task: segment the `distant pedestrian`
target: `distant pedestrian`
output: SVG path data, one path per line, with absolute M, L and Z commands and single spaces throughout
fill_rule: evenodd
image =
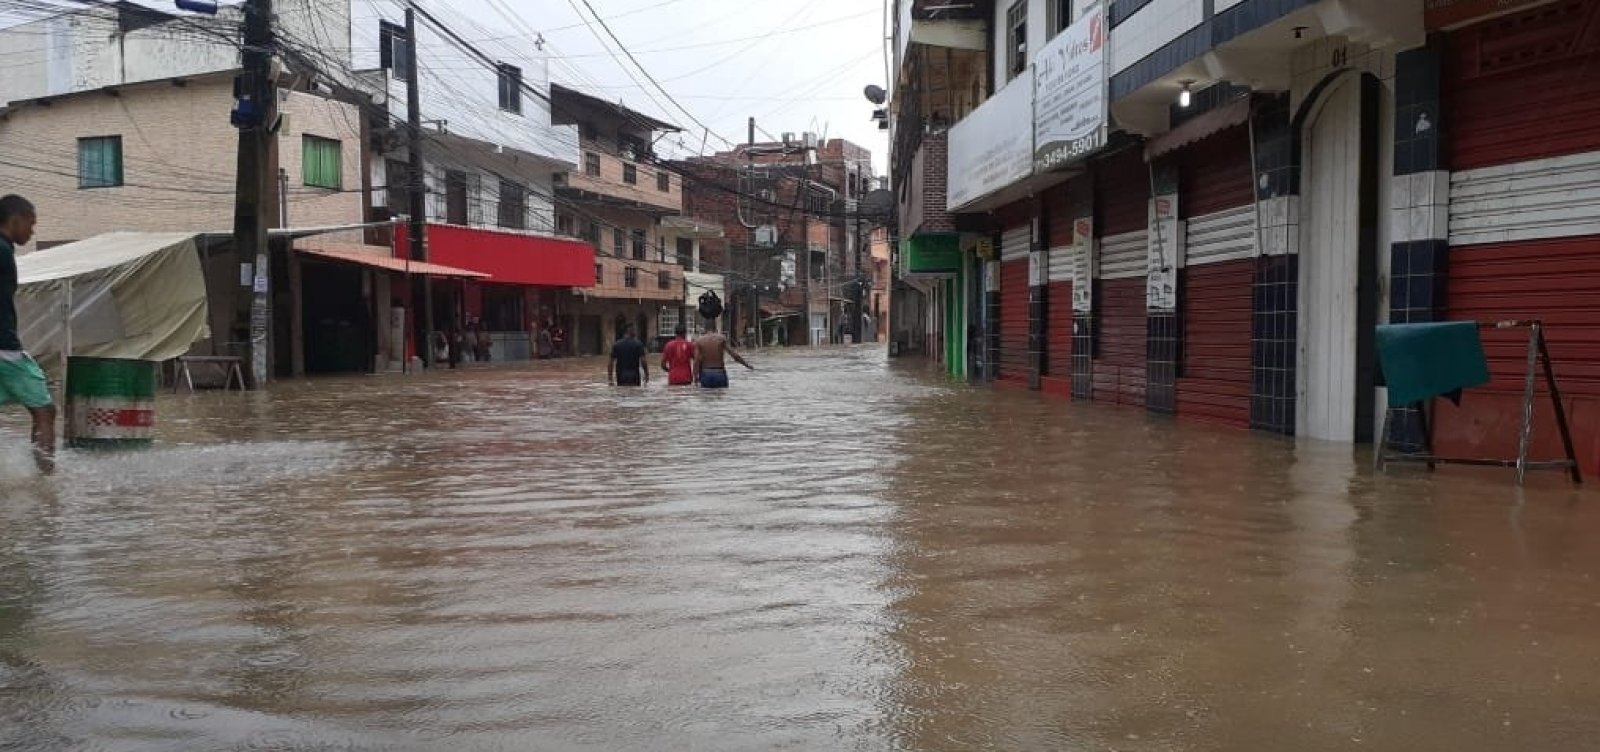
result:
M 551 332 L 548 326 L 540 326 L 536 335 L 536 341 L 537 357 L 540 359 L 549 359 L 553 357 L 555 353 L 555 348 Z
M 492 358 L 493 338 L 486 326 L 480 326 L 476 334 L 475 351 L 476 358 L 480 362 L 491 362 Z
M 433 363 L 434 366 L 447 365 L 450 361 L 450 345 L 448 335 L 442 331 L 434 331 L 432 335 Z
M 15 403 L 22 405 L 31 414 L 33 454 L 39 470 L 47 476 L 55 471 L 56 411 L 43 370 L 23 347 L 18 335 L 19 324 L 14 299 L 20 282 L 16 262 L 16 246 L 27 244 L 32 238 L 37 216 L 34 205 L 18 195 L 0 196 L 0 405 Z
M 614 344 L 608 363 L 608 382 L 618 386 L 637 387 L 647 385 L 649 380 L 649 373 L 646 347 L 637 339 L 635 327 L 631 325 L 626 325 L 623 336 Z
M 694 343 L 695 353 L 695 372 L 697 381 L 702 388 L 711 389 L 727 389 L 730 383 L 726 367 L 726 357 L 730 357 L 751 371 L 756 370 L 734 350 L 726 337 L 718 332 L 715 319 L 708 319 L 707 324 L 707 332 L 699 337 Z
M 693 367 L 695 347 L 687 338 L 687 327 L 680 325 L 675 329 L 675 338 L 668 342 L 663 350 L 661 367 L 668 375 L 668 386 L 686 386 L 694 384 L 694 371 Z

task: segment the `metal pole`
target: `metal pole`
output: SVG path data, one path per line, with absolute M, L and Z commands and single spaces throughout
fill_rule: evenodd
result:
M 249 339 L 250 372 L 255 389 L 262 388 L 269 379 L 269 356 L 271 324 L 270 293 L 270 250 L 267 229 L 272 216 L 267 207 L 272 193 L 267 182 L 276 178 L 276 140 L 275 127 L 277 104 L 276 84 L 272 78 L 273 0 L 249 0 L 244 5 L 243 94 L 254 106 L 259 122 L 243 124 L 240 128 L 237 157 L 236 197 L 233 233 L 237 259 L 253 259 L 252 290 Z
M 1542 326 L 1536 325 L 1540 358 L 1543 365 L 1543 370 L 1551 396 L 1552 404 L 1566 459 L 1569 464 L 1569 476 L 1574 483 L 1582 484 L 1582 475 L 1560 390 L 1554 374 L 1552 362 L 1546 340 L 1542 332 Z
M 1523 484 L 1526 475 L 1532 435 L 1532 427 L 1539 339 L 1541 325 L 1536 322 L 1531 325 L 1529 337 L 1522 411 L 1522 419 L 1519 437 L 1519 446 L 1516 464 L 1516 481 L 1518 485 Z
M 407 128 L 408 134 L 409 242 L 410 256 L 420 262 L 427 262 L 429 257 L 426 238 L 426 187 L 424 173 L 421 114 L 415 9 L 408 4 L 405 13 L 406 49 Z M 422 273 L 422 303 L 423 341 L 419 345 L 425 367 L 435 366 L 432 340 L 435 328 L 432 278 Z
M 751 307 L 748 314 L 751 328 L 755 331 L 753 339 L 759 342 L 761 338 L 761 326 L 759 310 L 759 288 L 757 282 L 757 265 L 754 256 L 759 243 L 751 243 L 747 248 L 747 258 L 750 274 L 747 281 L 751 284 Z M 755 186 L 755 160 L 754 147 L 756 132 L 756 119 L 752 116 L 748 118 L 747 143 L 747 176 L 746 187 L 751 196 L 746 199 L 751 202 L 751 221 L 755 224 L 754 197 L 758 192 Z M 729 335 L 734 342 L 739 340 L 738 331 Z M 745 347 L 754 347 L 754 343 L 744 342 Z

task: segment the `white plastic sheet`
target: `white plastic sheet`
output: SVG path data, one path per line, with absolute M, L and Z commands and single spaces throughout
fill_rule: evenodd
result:
M 194 235 L 170 233 L 112 233 L 18 257 L 19 287 L 16 301 L 19 319 L 19 334 L 25 347 L 49 370 L 57 370 L 67 355 L 157 361 L 165 361 L 187 353 L 195 341 L 209 337 L 206 285 Z

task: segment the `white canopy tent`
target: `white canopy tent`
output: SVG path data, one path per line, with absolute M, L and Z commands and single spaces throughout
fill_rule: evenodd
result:
M 195 342 L 209 336 L 206 285 L 197 247 L 197 236 L 191 233 L 147 233 L 115 232 L 17 257 L 19 285 L 16 300 L 21 340 L 38 361 L 54 372 L 71 356 L 163 361 L 186 354 Z

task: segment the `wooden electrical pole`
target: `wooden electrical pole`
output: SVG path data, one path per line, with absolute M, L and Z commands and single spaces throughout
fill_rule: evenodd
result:
M 420 262 L 428 262 L 426 230 L 426 186 L 424 167 L 418 61 L 418 39 L 414 9 L 409 3 L 405 12 L 406 46 L 405 58 L 406 64 L 409 208 L 409 245 L 411 258 Z M 433 339 L 435 325 L 432 280 L 429 275 L 421 275 L 424 341 L 420 345 L 424 364 L 429 367 L 436 366 Z
M 239 130 L 234 227 L 235 252 L 241 264 L 252 264 L 248 344 L 252 388 L 261 389 L 270 379 L 272 315 L 270 303 L 271 260 L 268 229 L 277 216 L 275 183 L 278 171 L 277 124 L 277 96 L 271 49 L 273 41 L 273 0 L 247 0 L 245 4 L 243 66 L 233 120 Z

